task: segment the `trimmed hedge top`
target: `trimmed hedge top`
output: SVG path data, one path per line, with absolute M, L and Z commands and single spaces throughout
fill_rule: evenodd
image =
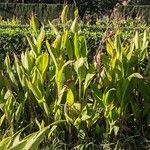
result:
M 62 13 L 63 5 L 61 4 L 39 4 L 41 3 L 32 4 L 24 3 L 26 4 L 20 3 L 0 3 L 0 17 L 1 15 L 4 19 L 11 18 L 14 16 L 20 19 L 21 21 L 22 22 L 27 23 L 32 13 L 34 13 L 40 21 L 44 22 L 48 20 L 51 20 L 59 18 L 61 11 Z M 69 10 L 70 12 L 68 17 L 71 18 L 73 17 L 74 7 L 73 5 L 69 5 Z

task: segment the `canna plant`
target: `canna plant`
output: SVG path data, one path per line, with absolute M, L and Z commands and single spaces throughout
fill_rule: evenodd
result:
M 37 23 L 33 15 L 30 23 L 33 30 L 32 35 L 26 37 L 31 48 L 26 50 L 19 56 L 14 54 L 13 60 L 7 55 L 0 71 L 0 128 L 5 127 L 5 132 L 0 143 L 0 149 L 38 149 L 51 141 L 57 137 L 63 139 L 69 139 L 67 144 L 72 144 L 70 139 L 75 133 L 78 143 L 84 147 L 85 143 L 90 140 L 90 136 L 100 139 L 104 139 L 108 140 L 111 136 L 115 137 L 127 130 L 128 120 L 133 118 L 139 121 L 143 118 L 146 118 L 146 127 L 150 124 L 149 106 L 149 76 L 149 63 L 142 73 L 141 65 L 148 56 L 147 50 L 148 44 L 147 31 L 144 32 L 143 37 L 137 32 L 131 44 L 122 42 L 120 31 L 116 32 L 116 36 L 106 39 L 106 45 L 105 52 L 98 51 L 93 62 L 89 63 L 88 58 L 88 50 L 85 35 L 80 28 L 79 20 L 77 10 L 75 13 L 75 17 L 70 27 L 67 26 L 68 21 L 67 16 L 68 9 L 66 5 L 61 15 L 61 20 L 63 24 L 63 31 L 60 31 L 49 21 L 50 28 L 56 35 L 53 43 L 47 40 L 46 32 L 43 25 L 39 32 Z M 26 128 L 31 129 L 25 133 Z M 141 132 L 145 127 L 141 127 Z
M 84 35 L 80 34 L 77 27 L 78 25 L 77 19 L 76 17 L 70 30 L 65 29 L 63 34 L 59 33 L 55 27 L 50 23 L 50 25 L 53 29 L 56 34 L 56 38 L 54 42 L 50 45 L 47 40 L 46 43 L 48 51 L 43 52 L 42 48 L 42 44 L 45 38 L 45 34 L 44 27 L 42 27 L 40 33 L 35 33 L 32 38 L 26 36 L 31 49 L 26 51 L 22 53 L 20 57 L 14 54 L 14 60 L 12 61 L 10 60 L 9 55 L 6 56 L 4 64 L 4 71 L 2 71 L 1 77 L 4 78 L 5 86 L 1 88 L 1 109 L 3 113 L 1 117 L 1 124 L 8 123 L 8 129 L 10 126 L 12 131 L 11 135 L 12 137 L 17 129 L 18 131 L 20 124 L 20 120 L 24 120 L 29 119 L 31 123 L 36 121 L 34 118 L 38 116 L 39 121 L 43 118 L 45 123 L 48 124 L 52 122 L 61 120 L 63 117 L 70 118 L 67 113 L 71 113 L 66 111 L 64 107 L 70 107 L 72 106 L 67 104 L 71 101 L 69 91 L 73 91 L 72 94 L 77 93 L 76 100 L 73 101 L 74 111 L 79 108 L 79 112 L 68 121 L 69 125 L 71 123 L 79 129 L 80 123 L 82 121 L 86 121 L 90 124 L 92 123 L 88 120 L 94 116 L 87 116 L 87 107 L 91 111 L 92 106 L 86 106 L 87 101 L 83 102 L 85 97 L 87 88 L 89 86 L 90 82 L 94 76 L 94 71 L 90 75 L 90 70 L 91 66 L 88 65 L 87 58 L 87 50 L 86 41 Z M 65 94 L 66 90 L 68 97 L 65 101 Z M 82 82 L 84 82 L 84 78 L 86 78 L 85 85 L 84 83 L 82 87 Z M 73 118 L 76 118 L 74 122 L 70 122 Z M 31 22 L 34 27 L 36 27 L 35 23 Z M 40 116 L 39 111 L 41 112 L 42 118 Z M 31 130 L 32 129 L 33 125 L 30 125 Z M 73 83 L 77 88 L 72 86 Z M 34 29 L 34 33 L 38 30 Z M 72 34 L 70 39 L 69 34 Z M 33 17 L 31 21 L 34 21 Z M 22 123 L 25 124 L 25 121 Z
M 75 126 L 82 116 L 82 110 L 87 109 L 83 107 L 87 106 L 86 105 L 86 101 L 84 101 L 86 91 L 90 83 L 90 82 L 94 76 L 94 71 L 91 70 L 92 67 L 88 65 L 87 58 L 87 46 L 86 42 L 85 37 L 84 35 L 80 33 L 80 30 L 77 17 L 76 16 L 71 26 L 70 30 L 69 30 L 65 28 L 63 34 L 59 33 L 59 31 L 53 26 L 51 22 L 49 22 L 50 26 L 53 30 L 53 31 L 56 35 L 56 38 L 54 42 L 50 45 L 48 41 L 46 42 L 48 50 L 53 61 L 53 63 L 55 70 L 55 80 L 57 87 L 57 94 L 58 92 L 57 98 L 55 101 L 55 108 L 57 109 L 54 109 L 56 117 L 54 118 L 59 118 L 61 109 L 60 106 L 61 101 L 63 101 L 63 94 L 64 94 L 66 90 L 67 92 L 64 114 L 65 112 L 66 119 Z M 69 116 L 66 109 L 71 109 L 66 107 L 72 107 L 74 111 L 78 112 L 73 120 Z M 85 78 L 86 78 L 85 85 L 83 83 Z M 78 85 L 78 89 L 74 86 Z M 69 59 L 68 61 L 66 60 Z
M 93 96 L 98 102 L 103 109 L 106 123 L 106 130 L 107 136 L 113 132 L 116 136 L 118 133 L 120 127 L 121 129 L 121 122 L 123 122 L 127 119 L 130 106 L 131 106 L 133 114 L 137 117 L 140 112 L 140 108 L 139 106 L 142 101 L 141 96 L 138 102 L 134 100 L 133 94 L 142 92 L 140 86 L 145 86 L 145 90 L 149 88 L 144 78 L 144 74 L 140 74 L 140 65 L 143 61 L 147 56 L 147 50 L 148 42 L 146 34 L 146 30 L 144 33 L 143 39 L 140 39 L 140 36 L 137 31 L 131 46 L 122 45 L 119 32 L 116 33 L 114 42 L 109 38 L 107 39 L 106 44 L 106 48 L 107 56 L 100 51 L 98 54 L 102 62 L 97 63 L 96 66 L 104 64 L 103 65 L 101 70 L 98 66 L 99 78 L 99 86 L 93 89 Z M 147 102 L 146 98 L 143 103 Z M 138 84 L 139 87 L 137 87 L 137 82 Z

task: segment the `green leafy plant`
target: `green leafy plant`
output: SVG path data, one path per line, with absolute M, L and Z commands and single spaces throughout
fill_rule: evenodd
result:
M 67 149 L 73 148 L 77 149 L 110 147 L 108 148 L 116 148 L 124 146 L 122 139 L 128 139 L 131 135 L 135 136 L 135 134 L 140 137 L 149 138 L 149 126 L 150 122 L 149 107 L 149 100 L 150 96 L 149 91 L 149 56 L 147 51 L 149 42 L 148 33 L 146 30 L 143 34 L 136 32 L 134 38 L 126 40 L 121 30 L 117 30 L 113 35 L 105 37 L 105 43 L 104 48 L 100 47 L 97 51 L 92 61 L 88 59 L 88 45 L 85 34 L 80 25 L 78 15 L 75 15 L 74 21 L 68 27 L 67 9 L 66 5 L 61 17 L 64 28 L 59 30 L 53 23 L 49 21 L 49 27 L 56 38 L 52 41 L 48 39 L 44 25 L 39 29 L 35 18 L 33 17 L 31 21 L 32 35 L 26 35 L 29 48 L 24 51 L 19 55 L 16 54 L 12 55 L 7 54 L 1 66 L 0 75 L 0 149 L 28 149 L 57 148 L 59 143 Z M 142 67 L 146 59 L 148 60 L 146 66 Z M 132 148 L 132 146 L 129 142 L 129 147 Z M 56 144 L 54 139 L 57 139 Z

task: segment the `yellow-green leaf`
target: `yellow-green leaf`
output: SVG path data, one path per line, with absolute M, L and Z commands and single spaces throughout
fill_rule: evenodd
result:
M 66 5 L 63 10 L 61 16 L 62 25 L 63 23 L 64 25 L 67 21 L 67 17 L 69 9 L 68 5 Z
M 74 33 L 77 33 L 79 29 L 78 18 L 79 17 L 76 17 L 73 22 L 71 27 L 71 31 Z
M 44 26 L 42 26 L 40 33 L 38 36 L 36 43 L 37 51 L 39 55 L 41 53 L 41 49 L 42 43 L 45 37 L 45 33 Z
M 48 66 L 49 58 L 49 57 L 48 53 L 43 53 L 45 54 L 41 54 L 36 60 L 36 66 L 39 71 L 41 74 L 43 76 Z
M 69 106 L 73 105 L 74 101 L 74 95 L 71 89 L 69 89 L 67 93 L 67 98 L 66 102 Z
M 113 43 L 109 38 L 106 43 L 106 49 L 108 54 L 112 57 L 113 57 L 113 56 L 114 52 L 113 54 L 114 47 Z

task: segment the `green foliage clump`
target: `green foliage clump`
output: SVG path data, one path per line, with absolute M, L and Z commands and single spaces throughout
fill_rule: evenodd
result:
M 52 41 L 48 40 L 44 26 L 38 31 L 36 22 L 33 17 L 30 23 L 32 35 L 26 35 L 29 48 L 24 50 L 20 55 L 6 55 L 0 70 L 0 128 L 0 149 L 4 150 L 7 149 L 13 150 L 22 149 L 30 150 L 47 149 L 87 149 L 131 149 L 144 148 L 148 147 L 150 118 L 150 110 L 149 106 L 150 100 L 150 88 L 149 83 L 150 65 L 148 52 L 149 36 L 146 30 L 141 34 L 137 30 L 134 36 L 126 41 L 123 37 L 124 32 L 116 28 L 115 32 L 106 36 L 103 42 L 104 49 L 99 48 L 96 52 L 95 56 L 91 62 L 88 61 L 88 49 L 86 36 L 82 30 L 76 13 L 74 20 L 68 28 L 67 24 L 67 5 L 61 16 L 61 21 L 63 24 L 63 28 L 60 32 L 50 21 L 49 25 L 52 33 L 55 35 Z M 148 61 L 143 68 L 142 66 L 146 58 Z

